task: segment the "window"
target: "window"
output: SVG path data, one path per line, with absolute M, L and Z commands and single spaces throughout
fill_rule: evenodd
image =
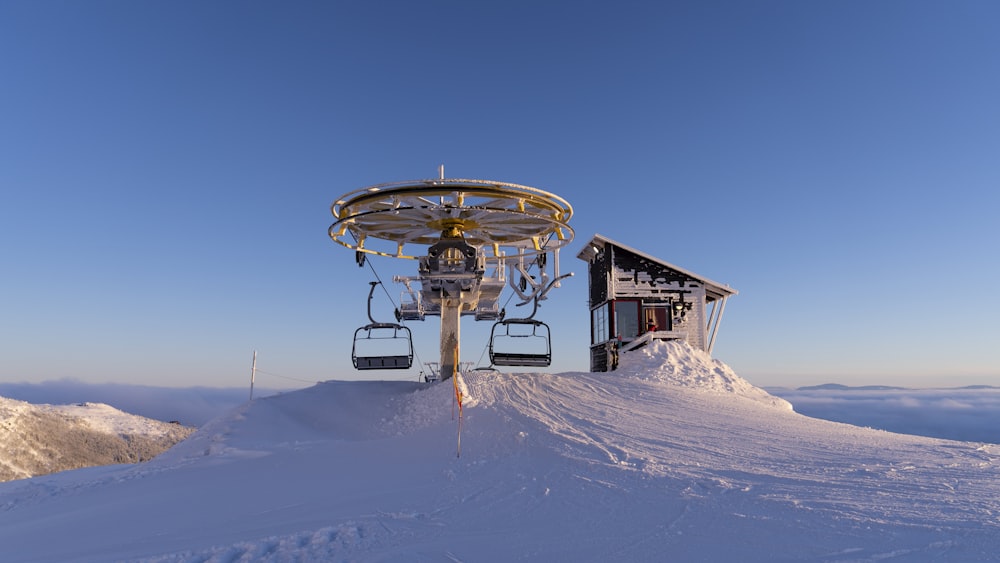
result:
M 608 313 L 609 305 L 606 303 L 592 310 L 592 344 L 598 344 L 607 341 L 609 338 Z
M 639 333 L 639 301 L 616 301 L 614 309 L 615 313 L 615 322 L 616 336 L 620 336 L 624 339 L 635 338 Z
M 656 316 L 656 311 L 652 308 L 644 308 L 643 313 L 644 319 L 643 326 L 645 331 L 652 329 L 658 329 L 659 327 Z

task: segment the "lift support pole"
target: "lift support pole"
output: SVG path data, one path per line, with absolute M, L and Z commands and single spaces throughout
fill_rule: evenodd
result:
M 460 355 L 460 321 L 461 305 L 458 300 L 448 299 L 442 301 L 441 309 L 440 350 L 441 379 L 445 380 L 454 375 L 459 367 L 455 364 Z

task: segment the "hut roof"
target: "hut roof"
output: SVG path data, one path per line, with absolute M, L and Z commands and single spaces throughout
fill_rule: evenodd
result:
M 721 284 L 638 250 L 596 233 L 577 255 L 579 259 L 590 262 L 604 244 L 610 244 L 617 248 L 621 249 L 656 263 L 699 282 L 705 286 L 707 301 L 713 301 L 737 294 L 737 290 L 727 285 Z

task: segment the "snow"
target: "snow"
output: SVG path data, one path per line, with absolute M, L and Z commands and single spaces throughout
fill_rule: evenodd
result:
M 190 435 L 196 429 L 151 419 L 127 413 L 105 404 L 83 403 L 68 405 L 34 404 L 0 397 L 0 481 L 25 478 L 70 469 L 113 463 L 135 462 L 152 458 Z
M 49 413 L 68 420 L 73 420 L 95 431 L 119 435 L 147 435 L 154 436 L 165 435 L 167 427 L 160 421 L 127 413 L 107 404 L 90 402 L 62 405 L 43 404 L 36 405 L 23 401 L 0 397 L 0 413 L 5 421 L 16 421 L 20 416 L 30 412 Z
M 63 415 L 63 417 L 77 419 L 93 430 L 110 434 L 125 435 L 144 435 L 157 436 L 166 434 L 166 428 L 161 421 L 133 415 L 106 404 L 89 402 L 67 405 L 42 405 L 42 411 Z
M 620 370 L 609 373 L 505 373 L 477 371 L 462 375 L 463 416 L 459 425 L 454 385 L 390 381 L 329 381 L 308 389 L 252 401 L 206 424 L 197 433 L 150 462 L 78 470 L 0 484 L 0 546 L 7 561 L 133 561 L 156 562 L 318 561 L 988 561 L 1000 559 L 1000 446 L 897 434 L 801 416 L 785 401 L 749 384 L 726 365 L 680 343 L 658 343 L 623 356 Z

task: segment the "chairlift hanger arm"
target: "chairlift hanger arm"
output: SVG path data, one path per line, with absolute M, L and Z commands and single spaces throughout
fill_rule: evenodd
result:
M 513 271 L 509 277 L 509 285 L 523 301 L 517 305 L 523 305 L 535 299 L 538 294 L 541 287 L 547 283 L 548 279 L 548 275 L 544 268 L 540 266 L 540 275 L 541 281 L 537 282 L 534 279 L 523 266 L 523 256 L 522 258 L 511 264 L 511 268 L 517 271 L 522 276 L 518 279 L 525 281 L 526 285 L 530 285 L 532 289 L 530 293 L 525 293 L 514 281 L 516 277 Z
M 374 319 L 372 315 L 371 308 L 371 304 L 375 288 L 380 282 L 375 281 L 370 282 L 370 291 L 368 296 L 367 305 L 367 314 L 371 324 L 378 324 Z
M 554 287 L 562 280 L 574 275 L 571 271 L 570 273 L 564 274 L 554 279 L 540 292 L 538 296 L 538 300 L 542 300 L 546 298 L 547 293 Z
M 507 324 L 518 323 L 519 321 L 538 322 L 532 320 L 538 309 L 538 300 L 533 298 L 523 303 L 517 304 L 517 306 L 525 305 L 530 302 L 533 306 L 531 314 L 526 317 L 518 318 L 505 319 L 501 320 L 499 324 Z

